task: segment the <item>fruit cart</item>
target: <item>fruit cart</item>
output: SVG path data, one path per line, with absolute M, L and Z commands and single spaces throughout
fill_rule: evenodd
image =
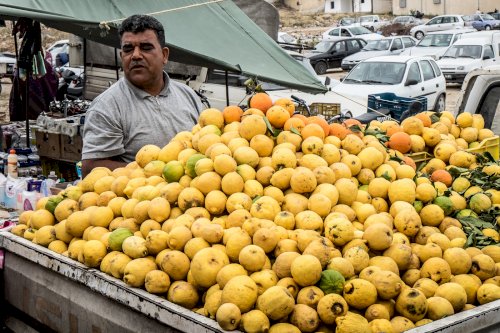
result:
M 7 232 L 0 232 L 0 249 L 4 250 L 5 262 L 3 268 L 4 283 L 3 290 L 5 296 L 4 303 L 8 303 L 17 310 L 34 319 L 47 328 L 58 331 L 127 332 L 224 332 L 216 322 L 140 289 L 129 287 L 123 282 L 95 269 L 91 269 L 66 257 L 57 254 L 41 246 Z M 500 325 L 500 299 L 434 322 L 424 326 L 407 331 L 412 333 L 437 332 L 447 333 L 497 332 Z
M 24 315 L 19 319 L 29 322 L 32 318 L 40 324 L 42 331 L 51 330 L 62 332 L 194 332 L 200 333 L 211 332 L 224 332 L 216 322 L 196 313 L 151 294 L 144 290 L 129 287 L 122 281 L 114 278 L 95 269 L 91 269 L 77 262 L 7 232 L 0 232 L 0 249 L 4 250 L 3 281 L 2 291 L 4 295 L 2 302 L 2 312 L 9 307 Z

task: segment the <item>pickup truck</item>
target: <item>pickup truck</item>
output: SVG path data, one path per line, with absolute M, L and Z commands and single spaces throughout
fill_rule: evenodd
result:
M 500 135 L 500 65 L 496 65 L 488 67 L 472 70 L 465 78 L 461 89 L 461 93 L 457 103 L 457 107 L 454 113 L 457 115 L 463 112 L 468 112 L 472 114 L 482 114 L 485 120 L 485 127 L 491 129 L 496 135 Z
M 381 18 L 377 15 L 363 15 L 365 16 L 360 16 L 358 19 L 358 23 L 362 26 L 374 32 L 379 30 L 382 26 L 390 23 L 389 21 L 385 21 L 380 19 Z

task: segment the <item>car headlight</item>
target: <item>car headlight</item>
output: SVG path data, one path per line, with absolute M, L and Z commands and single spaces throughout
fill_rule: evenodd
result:
M 466 68 L 463 66 L 459 66 L 458 65 L 457 70 L 463 70 Z

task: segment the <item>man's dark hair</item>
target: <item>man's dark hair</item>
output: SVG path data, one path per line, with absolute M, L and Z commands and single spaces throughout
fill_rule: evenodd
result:
M 139 33 L 148 30 L 153 30 L 157 36 L 159 42 L 161 47 L 165 47 L 165 34 L 163 26 L 157 19 L 151 16 L 147 15 L 141 15 L 137 14 L 129 17 L 124 20 L 121 25 L 118 32 L 119 32 L 120 39 L 125 32 Z

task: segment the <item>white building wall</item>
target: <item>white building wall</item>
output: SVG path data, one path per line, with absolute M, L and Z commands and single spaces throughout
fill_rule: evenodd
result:
M 326 0 L 325 3 L 325 13 L 330 13 L 334 14 L 339 13 L 348 13 L 353 11 L 351 9 L 352 5 L 351 0 Z M 335 8 L 332 8 L 332 2 L 333 3 L 333 7 Z

